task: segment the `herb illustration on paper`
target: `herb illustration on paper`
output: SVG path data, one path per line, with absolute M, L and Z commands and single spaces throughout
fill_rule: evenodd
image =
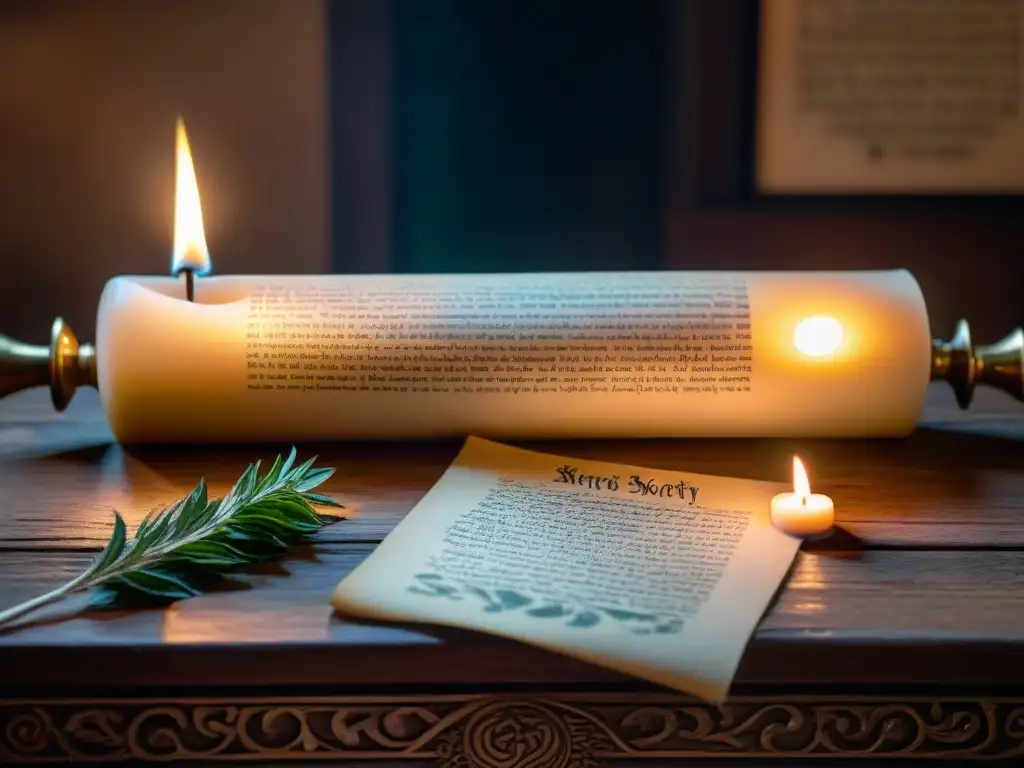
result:
M 624 626 L 636 635 L 677 634 L 707 598 L 727 560 L 722 541 L 738 541 L 746 525 L 746 515 L 712 516 L 695 502 L 698 490 L 683 481 L 660 485 L 635 476 L 620 485 L 617 478 L 583 474 L 570 465 L 558 467 L 551 480 L 537 484 L 500 477 L 481 500 L 450 523 L 444 531 L 443 548 L 431 556 L 406 588 L 408 593 L 454 601 L 474 601 L 487 614 L 511 613 L 532 619 L 557 621 L 578 629 L 612 625 Z M 707 550 L 693 559 L 691 549 L 670 546 L 672 538 L 681 544 L 705 542 Z M 652 495 L 677 499 L 677 504 L 665 505 L 635 499 Z
M 417 583 L 407 588 L 410 593 L 455 600 L 472 599 L 478 600 L 483 611 L 490 613 L 518 611 L 527 616 L 538 619 L 562 619 L 567 626 L 581 629 L 594 627 L 606 620 L 613 620 L 627 625 L 634 634 L 672 634 L 681 631 L 684 621 L 682 615 L 674 613 L 658 613 L 597 605 L 574 596 L 556 597 L 524 594 L 519 590 L 508 588 L 488 588 L 450 579 L 435 572 L 416 573 Z

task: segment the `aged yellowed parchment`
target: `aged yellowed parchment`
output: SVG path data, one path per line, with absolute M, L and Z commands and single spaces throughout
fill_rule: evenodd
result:
M 471 436 L 445 475 L 375 551 L 335 588 L 331 603 L 342 613 L 371 618 L 463 627 L 517 639 L 687 692 L 716 703 L 725 697 L 746 643 L 795 556 L 799 541 L 772 528 L 769 517 L 769 500 L 783 485 L 574 459 L 518 449 Z

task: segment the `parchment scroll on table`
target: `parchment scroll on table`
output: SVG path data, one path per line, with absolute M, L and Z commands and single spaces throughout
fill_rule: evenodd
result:
M 331 603 L 341 612 L 380 620 L 408 621 L 473 629 L 527 642 L 715 701 L 724 700 L 748 639 L 792 563 L 800 542 L 771 527 L 768 502 L 783 485 L 574 459 L 529 451 L 471 437 L 442 478 L 374 552 L 335 588 Z

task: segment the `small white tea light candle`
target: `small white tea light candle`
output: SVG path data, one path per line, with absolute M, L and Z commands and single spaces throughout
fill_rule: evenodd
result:
M 779 529 L 794 536 L 819 536 L 827 534 L 832 528 L 834 521 L 834 505 L 831 498 L 822 494 L 812 494 L 806 472 L 800 458 L 793 456 L 794 492 L 781 493 L 774 496 L 771 502 L 771 522 Z

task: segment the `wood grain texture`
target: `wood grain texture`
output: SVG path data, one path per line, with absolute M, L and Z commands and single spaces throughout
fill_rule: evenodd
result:
M 432 685 L 464 684 L 486 680 L 520 683 L 628 682 L 623 676 L 532 647 L 456 629 L 373 625 L 333 615 L 326 599 L 335 584 L 373 550 L 371 545 L 320 544 L 296 549 L 288 559 L 237 577 L 225 590 L 180 602 L 165 610 L 88 612 L 82 596 L 48 608 L 0 634 L 0 667 L 5 668 L 4 686 L 38 686 L 46 681 L 44 659 L 59 660 L 62 685 L 128 685 L 141 679 L 152 685 L 238 685 L 257 668 L 260 684 L 368 685 L 381 682 Z M 786 588 L 766 615 L 746 652 L 737 683 L 867 683 L 898 668 L 901 683 L 1024 683 L 1024 668 L 1012 662 L 1024 641 L 1024 552 L 884 552 L 799 554 Z M 77 552 L 6 552 L 2 558 L 1 604 L 14 603 L 55 587 L 83 568 L 91 555 Z M 206 652 L 231 663 L 195 666 L 191 660 Z
M 792 576 L 757 630 L 738 672 L 737 685 L 901 684 L 1024 685 L 1024 670 L 1018 662 L 1024 643 L 1024 407 L 997 393 L 981 393 L 970 413 L 957 412 L 949 391 L 933 388 L 918 432 L 903 441 L 741 440 L 570 441 L 518 443 L 536 450 L 664 468 L 778 481 L 787 479 L 791 453 L 798 451 L 810 467 L 815 487 L 836 499 L 841 532 L 798 557 Z M 616 673 L 520 644 L 448 628 L 377 626 L 333 616 L 326 602 L 330 589 L 388 533 L 437 479 L 457 453 L 458 442 L 348 443 L 299 447 L 339 470 L 324 489 L 347 506 L 348 519 L 332 525 L 284 561 L 236 578 L 227 589 L 157 611 L 83 613 L 84 600 L 75 597 L 0 635 L 1 687 L 39 691 L 59 686 L 365 685 L 558 684 L 638 685 Z M 12 604 L 60 584 L 82 568 L 108 535 L 112 507 L 134 524 L 154 505 L 173 501 L 205 475 L 214 493 L 222 493 L 251 459 L 271 457 L 289 446 L 125 447 L 113 444 L 95 393 L 82 391 L 65 414 L 54 414 L 44 392 L 34 391 L 0 401 L 0 605 Z
M 958 412 L 949 390 L 933 387 L 918 431 L 904 440 L 612 440 L 516 442 L 524 447 L 581 458 L 627 462 L 648 467 L 788 482 L 792 453 L 799 453 L 810 468 L 814 488 L 833 497 L 847 547 L 955 547 L 1024 548 L 1024 407 L 1001 393 L 981 392 L 970 412 Z M 268 459 L 290 446 L 176 447 L 124 447 L 113 444 L 95 392 L 81 391 L 66 414 L 54 414 L 43 393 L 35 390 L 0 403 L 0 547 L 35 545 L 50 548 L 100 546 L 107 536 L 114 507 L 134 526 L 153 506 L 172 502 L 205 477 L 213 494 L 223 494 L 253 458 Z M 324 530 L 318 540 L 332 542 L 374 542 L 386 535 L 443 473 L 459 449 L 458 441 L 346 443 L 301 446 L 304 454 L 319 453 L 322 462 L 339 470 L 323 488 L 348 507 L 349 522 Z

